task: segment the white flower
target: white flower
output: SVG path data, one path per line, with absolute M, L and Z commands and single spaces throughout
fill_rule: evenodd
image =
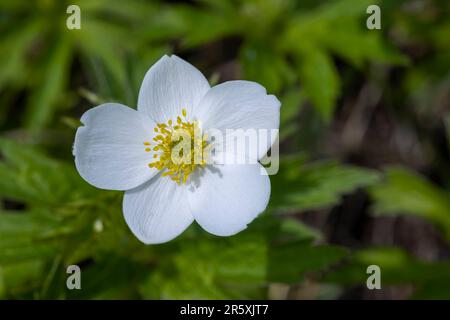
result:
M 200 123 L 202 128 L 216 128 L 220 130 L 241 128 L 268 129 L 278 129 L 280 104 L 275 96 L 266 94 L 266 90 L 259 84 L 247 81 L 229 81 L 211 88 L 201 72 L 185 61 L 174 55 L 163 57 L 148 70 L 139 93 L 137 111 L 117 103 L 106 103 L 89 110 L 80 118 L 83 125 L 77 129 L 74 146 L 75 164 L 81 176 L 91 184 L 99 188 L 111 190 L 124 190 L 123 209 L 125 220 L 136 237 L 146 244 L 166 242 L 178 236 L 195 220 L 208 232 L 221 236 L 233 235 L 244 229 L 259 214 L 265 210 L 270 196 L 270 179 L 259 172 L 264 168 L 257 162 L 252 164 L 217 164 L 205 166 L 203 160 L 198 164 L 175 165 L 166 156 L 164 152 L 173 147 L 168 141 L 175 126 L 185 128 L 189 134 L 193 135 L 195 124 Z M 205 137 L 200 139 L 200 148 L 205 152 L 208 144 Z M 263 153 L 271 146 L 269 142 Z

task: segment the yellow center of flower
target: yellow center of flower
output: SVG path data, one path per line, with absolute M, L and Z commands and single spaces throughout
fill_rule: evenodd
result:
M 153 143 L 146 141 L 144 143 L 146 153 L 153 151 L 153 155 L 154 161 L 147 164 L 151 168 L 155 168 L 159 170 L 165 170 L 161 176 L 167 176 L 179 184 L 186 183 L 191 173 L 199 166 L 203 167 L 207 164 L 206 159 L 209 153 L 209 146 L 206 134 L 202 135 L 197 121 L 188 122 L 186 118 L 187 114 L 186 109 L 182 109 L 182 116 L 178 116 L 175 123 L 171 118 L 165 123 L 158 123 L 154 130 L 157 134 L 153 139 Z

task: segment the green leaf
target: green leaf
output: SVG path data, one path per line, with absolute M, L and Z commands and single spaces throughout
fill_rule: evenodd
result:
M 6 292 L 5 286 L 4 273 L 2 268 L 0 265 L 0 299 L 4 300 L 3 299 L 3 298 L 5 295 L 5 290 Z
M 12 33 L 7 33 L 0 38 L 0 45 L 2 49 L 0 52 L 0 61 L 2 61 L 2 67 L 0 71 L 0 88 L 6 85 L 15 84 L 16 81 L 21 82 L 25 80 L 26 76 L 26 62 L 25 60 L 26 52 L 35 36 L 39 31 L 42 26 L 42 22 L 38 19 L 32 19 L 24 23 L 20 28 L 16 28 Z
M 66 274 L 64 273 L 62 278 L 59 283 L 59 289 L 63 298 L 76 299 L 135 299 L 139 297 L 138 293 L 135 289 L 144 281 L 149 272 L 153 272 L 154 269 L 143 263 L 135 261 L 129 257 L 117 255 L 115 252 L 109 252 L 94 259 L 96 262 L 82 269 L 82 290 L 68 290 L 65 286 L 65 282 Z
M 391 168 L 386 170 L 386 180 L 382 183 L 374 186 L 369 190 L 375 202 L 374 209 L 379 214 L 397 214 L 402 213 L 415 215 L 427 219 L 436 224 L 437 227 L 443 229 L 446 237 L 450 239 L 450 195 L 416 174 L 400 168 Z
M 304 99 L 304 97 L 301 91 L 293 88 L 280 97 L 282 108 L 280 114 L 280 139 L 281 141 L 285 139 L 296 132 L 298 124 L 297 117 L 301 109 L 301 104 Z
M 54 234 L 65 232 L 65 227 L 61 227 L 58 221 L 54 218 L 47 215 L 45 211 L 34 210 L 36 211 L 4 212 L 0 211 L 0 233 L 2 236 L 0 239 L 0 264 L 8 264 L 23 261 L 46 258 L 52 256 L 56 251 L 60 243 L 53 241 Z
M 178 17 L 178 21 L 172 19 L 172 21 L 176 22 L 174 30 L 179 29 L 179 23 L 182 22 L 183 24 L 184 33 L 182 37 L 182 45 L 187 48 L 201 45 L 222 37 L 228 36 L 237 32 L 241 28 L 240 19 L 236 20 L 236 15 L 234 16 L 235 20 L 234 23 L 230 23 L 230 19 L 229 12 L 200 10 L 194 8 L 189 6 L 179 6 L 174 9 L 172 13 Z
M 0 196 L 16 200 L 27 202 L 41 206 L 48 205 L 56 205 L 81 199 L 85 196 L 90 195 L 95 197 L 96 191 L 85 182 L 81 178 L 76 171 L 73 164 L 68 164 L 50 159 L 37 149 L 30 145 L 19 144 L 7 139 L 0 139 L 0 152 L 4 159 L 0 164 L 0 175 L 3 177 L 0 180 Z
M 448 272 L 450 265 L 449 261 L 437 262 L 424 262 L 416 259 L 410 256 L 400 249 L 384 247 L 378 247 L 362 250 L 354 253 L 349 259 L 348 263 L 329 273 L 324 277 L 324 281 L 329 282 L 348 285 L 353 285 L 360 284 L 365 285 L 368 277 L 367 270 L 367 266 L 374 265 L 380 266 L 382 282 L 382 288 L 392 285 L 413 285 L 416 289 L 415 294 L 417 298 L 450 298 L 450 292 L 446 289 L 450 283 L 450 273 Z
M 306 225 L 299 220 L 291 218 L 285 218 L 280 221 L 280 237 L 284 238 L 293 236 L 293 239 L 297 241 L 303 241 L 307 242 L 318 241 L 322 240 L 322 236 L 321 232 Z
M 319 239 L 319 235 L 300 222 L 292 219 L 282 219 L 265 213 L 253 223 L 244 231 L 230 238 L 220 238 L 202 233 L 198 234 L 194 233 L 170 244 L 166 244 L 158 250 L 158 267 L 155 271 L 150 273 L 146 281 L 141 285 L 141 292 L 144 298 L 161 299 L 242 299 L 256 298 L 260 299 L 266 297 L 267 286 L 273 281 L 292 283 L 301 282 L 304 273 L 320 271 L 341 259 L 346 253 L 343 249 L 332 246 L 321 246 L 313 245 L 312 241 Z
M 304 93 L 310 100 L 319 113 L 327 120 L 330 120 L 332 116 L 337 98 L 340 92 L 340 82 L 338 74 L 331 57 L 323 51 L 319 49 L 308 49 L 301 52 L 297 58 L 297 62 L 299 65 L 299 71 L 300 83 L 304 91 Z
M 79 34 L 78 42 L 82 50 L 83 54 L 88 60 L 93 62 L 92 70 L 95 71 L 104 66 L 109 73 L 102 74 L 102 78 L 96 80 L 105 82 L 108 92 L 102 92 L 102 94 L 115 98 L 120 97 L 127 99 L 130 104 L 132 101 L 132 93 L 131 88 L 128 88 L 126 80 L 126 52 L 133 49 L 134 43 L 126 43 L 126 32 L 118 26 L 111 23 L 94 19 L 90 19 L 83 22 L 83 26 L 87 31 Z M 127 45 L 120 47 L 117 45 L 118 41 Z
M 241 48 L 240 59 L 246 79 L 256 81 L 264 86 L 269 93 L 277 93 L 282 89 L 284 85 L 292 82 L 295 78 L 295 73 L 281 53 L 268 50 L 267 45 L 256 42 L 252 42 L 245 45 Z
M 52 228 L 56 226 L 55 221 L 49 219 L 45 219 L 45 217 L 37 213 L 27 212 L 22 211 L 18 213 L 14 211 L 0 211 L 0 234 L 2 234 L 2 238 L 1 242 L 5 242 L 9 238 L 23 238 L 35 236 L 39 234 L 43 235 L 47 232 Z
M 346 165 L 341 165 L 332 161 L 324 161 L 305 165 L 297 162 L 285 161 L 281 160 L 279 173 L 272 178 L 272 198 L 270 204 L 270 208 L 285 210 L 307 210 L 323 208 L 335 205 L 340 201 L 341 195 L 351 192 L 355 189 L 373 184 L 378 180 L 378 174 L 373 171 L 352 166 Z
M 271 247 L 269 254 L 268 278 L 272 281 L 276 282 L 291 283 L 296 283 L 300 281 L 305 273 L 310 272 L 318 272 L 323 270 L 338 262 L 346 256 L 346 250 L 342 248 L 334 246 L 315 246 L 308 243 L 300 242 L 295 242 Z
M 401 54 L 394 49 L 385 44 L 380 34 L 376 32 L 368 33 L 367 30 L 361 30 L 361 22 L 353 20 L 347 22 L 340 20 L 340 28 L 336 28 L 320 41 L 322 45 L 346 60 L 351 64 L 357 67 L 362 67 L 365 62 L 370 62 L 387 63 L 395 65 L 407 65 L 408 61 L 407 57 Z
M 61 37 L 49 55 L 45 64 L 43 73 L 44 77 L 40 80 L 40 84 L 33 92 L 29 99 L 25 121 L 25 125 L 29 128 L 34 130 L 43 128 L 51 121 L 56 112 L 58 107 L 57 103 L 61 97 L 67 81 L 68 75 L 68 69 L 70 65 L 71 57 L 71 42 L 65 37 Z
M 2 240 L 0 243 L 0 265 L 4 264 L 8 264 L 20 262 L 25 261 L 42 259 L 49 258 L 55 255 L 58 249 L 58 244 L 54 243 L 46 242 L 38 242 L 30 238 L 18 239 L 11 238 L 8 240 Z
M 29 293 L 39 287 L 40 278 L 42 277 L 43 267 L 44 265 L 42 261 L 34 259 L 32 260 L 4 265 L 0 265 L 0 283 L 3 274 L 3 290 L 5 297 L 17 299 L 30 299 Z M 0 288 L 0 298 L 2 297 Z
M 244 233 L 231 238 L 203 238 L 196 240 L 183 241 L 180 246 L 180 250 L 166 262 L 168 264 L 160 267 L 158 272 L 151 274 L 142 288 L 142 292 L 145 298 L 174 299 L 217 299 L 232 298 L 236 299 L 249 298 L 262 298 L 262 286 L 265 282 L 266 276 L 266 242 L 263 235 L 254 235 L 250 233 Z

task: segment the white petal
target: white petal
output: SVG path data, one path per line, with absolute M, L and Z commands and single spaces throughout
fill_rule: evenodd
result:
M 113 103 L 107 103 L 91 109 L 84 113 L 81 119 L 84 126 L 79 127 L 76 134 L 73 152 L 75 157 L 75 164 L 81 176 L 91 184 L 99 188 L 114 190 L 127 190 L 138 186 L 151 178 L 157 173 L 156 169 L 148 167 L 148 163 L 152 161 L 151 153 L 145 151 L 144 142 L 152 140 L 154 123 L 149 117 L 142 113 L 122 105 Z
M 199 106 L 195 108 L 195 115 L 202 123 L 203 128 L 207 129 L 212 128 L 225 132 L 226 129 L 279 129 L 280 107 L 280 102 L 274 95 L 267 95 L 265 88 L 255 82 L 245 81 L 229 81 L 212 87 L 200 102 Z M 266 140 L 261 140 L 262 145 L 259 147 L 258 160 L 266 153 L 274 141 L 274 139 L 268 139 Z M 233 152 L 233 150 L 227 150 L 227 152 Z M 270 132 L 267 137 L 271 137 Z
M 126 191 L 123 202 L 123 210 L 125 219 L 131 230 L 139 240 L 147 244 L 163 243 L 173 239 L 183 232 L 193 221 L 193 217 L 189 208 L 185 185 L 180 186 L 168 177 L 159 176 L 133 190 Z
M 172 54 L 172 57 L 164 56 L 151 67 L 146 74 L 139 93 L 138 104 L 138 110 L 147 114 L 158 123 L 161 122 L 166 122 L 169 118 L 176 119 L 176 117 L 181 115 L 181 111 L 184 107 L 191 118 L 193 109 L 209 89 L 209 83 L 199 70 L 187 62 Z
M 221 236 L 227 236 L 235 234 L 242 230 L 266 208 L 270 195 L 270 181 L 267 175 L 262 175 L 260 169 L 265 170 L 259 163 L 252 165 L 225 165 L 221 166 L 207 167 L 199 172 L 197 177 L 193 181 L 189 189 L 189 201 L 193 216 L 196 220 L 204 229 L 213 234 Z

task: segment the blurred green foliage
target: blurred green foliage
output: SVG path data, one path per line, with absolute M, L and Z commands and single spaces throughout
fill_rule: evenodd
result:
M 353 251 L 341 246 L 327 244 L 321 232 L 305 225 L 292 214 L 336 207 L 346 193 L 368 188 L 376 215 L 407 214 L 416 215 L 435 224 L 446 240 L 450 242 L 450 228 L 449 163 L 441 159 L 442 179 L 440 187 L 406 168 L 369 169 L 343 163 L 339 158 L 324 159 L 321 141 L 330 128 L 340 101 L 354 93 L 354 83 L 364 79 L 384 88 L 394 113 L 411 112 L 413 120 L 424 119 L 429 124 L 440 120 L 442 101 L 448 96 L 449 62 L 450 4 L 427 0 L 425 10 L 410 9 L 406 1 L 343 0 L 329 1 L 257 0 L 200 1 L 168 3 L 160 1 L 77 0 L 73 1 L 40 0 L 30 1 L 0 1 L 0 199 L 4 200 L 0 210 L 0 298 L 153 298 L 267 298 L 273 283 L 300 284 L 307 278 L 325 284 L 348 286 L 365 283 L 367 264 L 377 264 L 382 268 L 383 284 L 415 284 L 414 298 L 450 298 L 449 261 L 423 262 L 396 248 L 369 248 Z M 141 81 L 149 66 L 163 54 L 173 52 L 192 57 L 191 62 L 217 82 L 224 66 L 235 71 L 230 77 L 258 81 L 282 100 L 280 133 L 282 154 L 279 173 L 271 177 L 272 195 L 268 210 L 243 232 L 231 238 L 213 237 L 194 225 L 179 238 L 164 245 L 144 246 L 129 232 L 121 213 L 121 193 L 98 190 L 89 186 L 76 172 L 70 150 L 79 117 L 83 111 L 104 101 L 115 101 L 134 106 Z M 365 26 L 366 8 L 370 3 L 382 6 L 383 31 L 368 31 Z M 394 95 L 372 71 L 376 68 L 402 70 L 402 76 L 395 80 L 401 93 Z M 78 263 L 82 268 L 82 291 L 66 290 L 66 266 Z M 65 22 L 68 4 L 77 4 L 81 7 L 82 30 L 67 30 Z M 408 47 L 430 49 L 424 60 L 404 52 Z
M 377 247 L 359 251 L 353 255 L 351 260 L 345 267 L 338 271 L 330 272 L 324 280 L 348 285 L 351 284 L 364 283 L 368 276 L 361 270 L 365 271 L 369 265 L 377 265 L 381 267 L 382 277 L 382 286 L 393 285 L 409 284 L 415 288 L 415 292 L 412 297 L 416 299 L 448 299 L 449 295 L 450 273 L 448 272 L 450 265 L 449 261 L 431 263 L 418 260 L 413 258 L 397 248 Z
M 437 227 L 441 229 L 445 237 L 450 241 L 450 197 L 447 191 L 442 190 L 420 177 L 403 169 L 388 169 L 386 173 L 387 182 L 375 186 L 371 189 L 373 198 L 376 202 L 375 210 L 380 214 L 387 214 L 406 213 L 416 215 L 424 218 L 436 224 Z

